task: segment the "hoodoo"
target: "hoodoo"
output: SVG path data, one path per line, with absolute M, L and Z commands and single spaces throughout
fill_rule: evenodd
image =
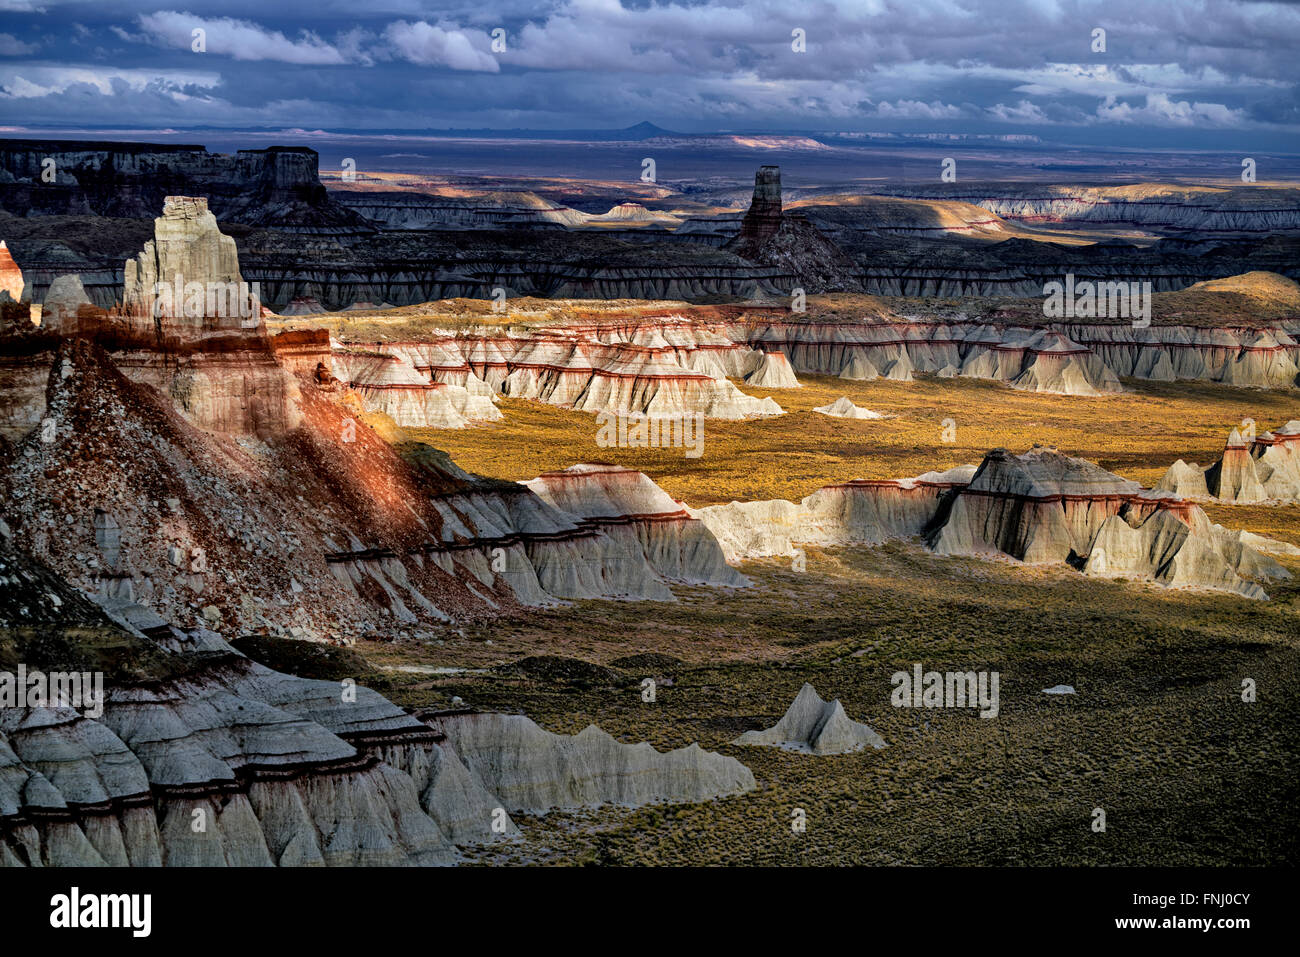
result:
M 742 221 L 740 236 L 756 242 L 762 242 L 774 236 L 780 229 L 783 210 L 780 168 L 774 165 L 764 165 L 756 173 L 751 204 Z
M 1156 486 L 1156 490 L 1172 492 L 1190 499 L 1211 499 L 1231 503 L 1290 502 L 1300 501 L 1300 420 L 1293 420 L 1276 429 L 1263 432 L 1247 441 L 1235 427 L 1230 433 L 1221 460 L 1204 469 L 1180 460 L 1174 463 Z
M 790 707 L 777 724 L 768 729 L 747 731 L 732 742 L 737 745 L 766 745 L 818 755 L 845 754 L 869 748 L 878 750 L 887 746 L 882 738 L 867 725 L 848 718 L 839 699 L 829 702 L 822 700 L 811 684 L 805 683 Z
M 171 337 L 197 338 L 204 335 L 237 333 L 245 329 L 256 329 L 261 325 L 260 303 L 240 273 L 236 241 L 219 230 L 215 216 L 209 211 L 206 197 L 168 196 L 161 216 L 155 220 L 155 237 L 145 243 L 144 250 L 126 264 L 123 309 L 143 334 L 155 333 L 159 341 Z
M 836 290 L 860 290 L 858 265 L 801 214 L 783 211 L 779 166 L 762 166 L 755 176 L 755 184 L 750 207 L 742 221 L 739 233 L 724 245 L 724 249 L 756 264 L 773 266 L 793 276 L 798 287 L 808 294 Z
M 787 357 L 781 352 L 764 353 L 756 369 L 744 378 L 747 384 L 756 388 L 799 388 L 800 384 L 797 380 Z

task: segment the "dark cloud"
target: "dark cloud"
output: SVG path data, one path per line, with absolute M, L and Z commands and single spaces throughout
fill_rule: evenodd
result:
M 1300 131 L 1294 51 L 1300 47 L 1300 7 L 1286 3 L 1144 0 L 824 0 L 694 0 L 687 2 L 596 0 L 484 3 L 380 0 L 359 11 L 357 1 L 188 3 L 183 5 L 0 0 L 0 98 L 7 124 L 136 124 L 375 128 L 624 126 L 646 118 L 674 129 L 887 129 L 905 126 L 977 132 L 1038 132 L 1062 139 L 1103 135 L 1165 142 L 1194 132 L 1235 131 L 1291 142 Z M 1105 30 L 1105 50 L 1093 49 L 1097 28 Z

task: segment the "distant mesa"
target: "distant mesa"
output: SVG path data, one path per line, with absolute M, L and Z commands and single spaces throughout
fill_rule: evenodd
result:
M 0 208 L 23 216 L 86 215 L 140 219 L 153 216 L 168 195 L 206 196 L 214 213 L 222 222 L 296 231 L 321 236 L 358 236 L 375 233 L 374 225 L 331 199 L 319 179 L 319 155 L 309 147 L 275 147 L 241 150 L 233 155 L 207 152 L 202 146 L 161 144 L 0 139 Z M 42 184 L 43 163 L 53 159 L 60 178 L 56 184 Z
M 591 217 L 585 221 L 592 223 L 613 223 L 642 224 L 655 223 L 665 225 L 678 225 L 681 219 L 667 212 L 647 209 L 643 204 L 632 202 L 625 202 L 614 206 L 606 213 Z
M 833 755 L 886 747 L 884 740 L 869 726 L 849 719 L 839 699 L 829 702 L 820 698 L 811 684 L 805 683 L 784 716 L 771 728 L 762 731 L 752 730 L 744 733 L 731 743 L 738 745 L 771 746 L 817 755 Z

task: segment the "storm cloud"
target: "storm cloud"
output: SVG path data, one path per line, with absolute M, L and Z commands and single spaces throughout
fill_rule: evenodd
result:
M 1037 133 L 1061 139 L 1086 135 L 1164 142 L 1188 135 L 1230 132 L 1293 144 L 1300 122 L 1294 52 L 1300 45 L 1300 6 L 1227 0 L 879 0 L 654 2 L 650 0 L 561 0 L 549 3 L 432 3 L 386 0 L 367 6 L 349 2 L 148 4 L 5 0 L 0 5 L 0 99 L 7 127 L 54 125 L 264 126 L 369 129 L 617 127 L 647 120 L 674 130 L 927 130 Z

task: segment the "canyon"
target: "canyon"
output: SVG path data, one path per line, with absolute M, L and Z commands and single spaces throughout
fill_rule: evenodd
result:
M 1187 232 L 1234 234 L 1190 282 L 1177 262 L 1212 240 L 1187 237 L 1176 254 L 1100 243 L 1075 249 L 1016 238 L 962 279 L 886 281 L 863 251 L 873 244 L 921 243 L 898 210 L 869 234 L 783 202 L 778 168 L 760 168 L 747 211 L 704 241 L 662 238 L 676 222 L 636 202 L 581 216 L 552 200 L 508 194 L 423 200 L 372 189 L 326 191 L 311 150 L 271 148 L 224 157 L 193 147 L 126 149 L 110 144 L 63 144 L 54 191 L 36 196 L 46 145 L 10 142 L 0 150 L 4 298 L 0 338 L 0 665 L 103 672 L 109 692 L 95 717 L 54 701 L 0 711 L 0 863 L 8 866 L 447 865 L 521 852 L 537 829 L 666 806 L 726 815 L 785 775 L 783 751 L 806 762 L 877 761 L 931 729 L 821 695 L 805 680 L 794 697 L 751 699 L 698 725 L 671 710 L 686 666 L 657 645 L 600 665 L 538 649 L 502 662 L 495 642 L 527 649 L 528 628 L 554 627 L 560 649 L 580 652 L 623 636 L 585 633 L 572 622 L 636 616 L 707 656 L 731 641 L 744 669 L 803 668 L 800 645 L 830 642 L 795 622 L 809 589 L 862 566 L 910 565 L 905 589 L 945 576 L 1087 592 L 1092 602 L 1200 602 L 1245 622 L 1287 612 L 1297 554 L 1285 519 L 1300 497 L 1300 422 L 1288 415 L 1267 431 L 1231 431 L 1219 460 L 1204 468 L 1169 456 L 1152 487 L 1056 446 L 985 447 L 964 465 L 929 439 L 934 468 L 910 478 L 837 478 L 798 500 L 749 496 L 711 505 L 664 488 L 692 459 L 661 472 L 569 456 L 516 481 L 466 469 L 434 443 L 443 435 L 494 437 L 515 418 L 589 416 L 591 452 L 601 417 L 692 421 L 758 432 L 797 418 L 801 394 L 822 389 L 953 390 L 975 384 L 1094 417 L 1134 395 L 1157 408 L 1181 387 L 1252 396 L 1269 411 L 1293 403 L 1300 370 L 1300 290 L 1290 273 L 1287 209 L 1263 208 L 1264 237 L 1242 237 L 1248 202 L 1231 196 L 1188 219 Z M 1043 266 L 1120 262 L 1155 286 L 1151 322 L 1049 319 L 1008 262 L 1031 246 Z M 1189 190 L 1115 213 L 1110 193 L 988 209 L 1004 219 L 1136 223 L 1203 198 Z M 913 413 L 873 412 L 844 392 L 811 414 L 848 445 Z M 788 633 L 759 652 L 723 614 L 764 602 Z M 590 687 L 614 700 L 666 705 L 609 731 L 591 718 Z M 948 207 L 941 243 L 979 243 L 1004 226 Z M 848 658 L 880 671 L 880 634 L 827 652 L 827 674 Z M 188 283 L 235 292 L 220 308 L 188 308 Z M 979 297 L 1000 270 L 999 300 L 926 300 L 915 285 Z M 545 715 L 519 712 L 510 699 L 551 696 Z M 872 570 L 852 598 L 880 593 L 885 573 Z M 726 696 L 715 684 L 682 682 L 682 693 Z M 996 194 L 963 193 L 960 201 L 983 210 Z M 483 703 L 443 692 L 466 681 Z M 71 235 L 84 217 L 104 232 Z

